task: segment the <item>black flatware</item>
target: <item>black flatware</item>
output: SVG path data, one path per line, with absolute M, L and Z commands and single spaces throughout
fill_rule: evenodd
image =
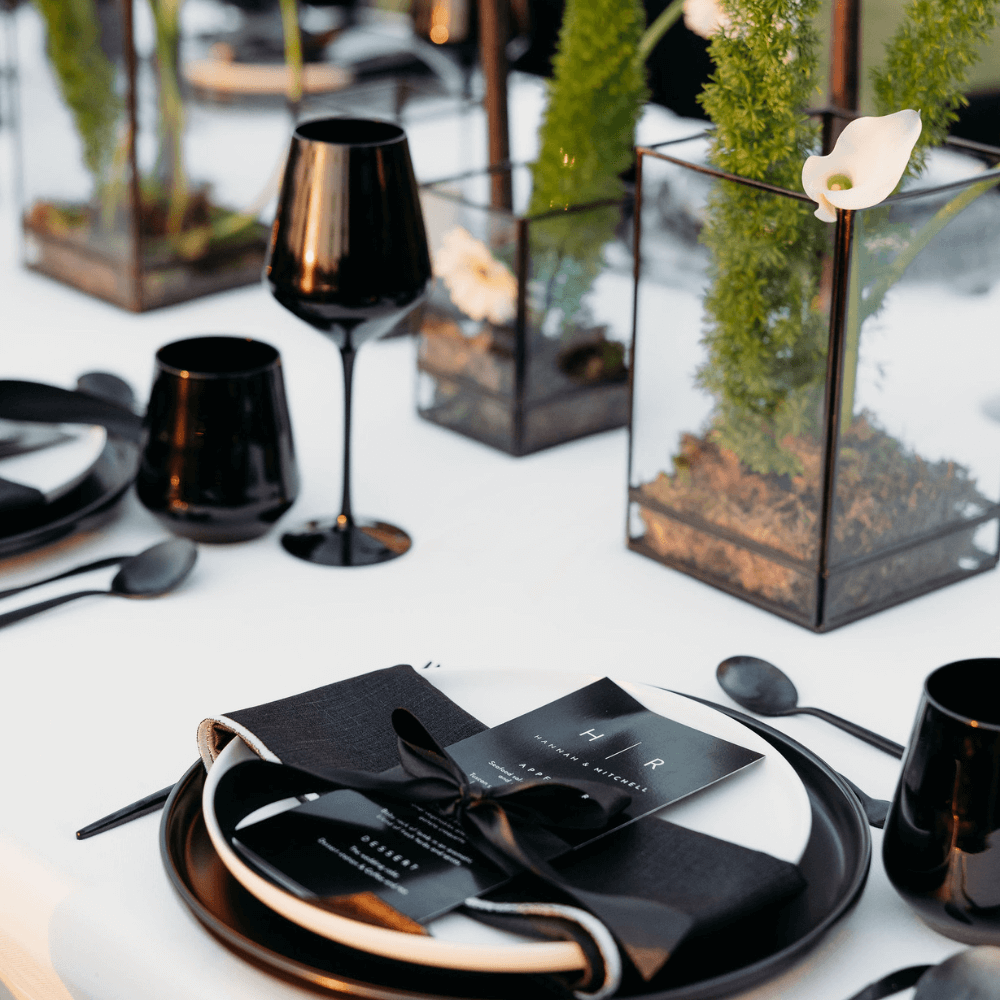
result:
M 171 785 L 126 806 L 76 831 L 77 840 L 83 840 L 125 824 L 160 809 L 166 801 L 175 786 Z
M 859 992 L 851 996 L 848 1000 L 881 1000 L 892 995 L 915 985 L 932 966 L 928 965 L 920 965 L 900 969 L 870 984 Z
M 134 411 L 136 402 L 134 393 L 130 385 L 118 376 L 110 373 L 97 371 L 83 374 L 77 379 L 77 390 L 88 395 L 113 403 L 127 410 Z
M 883 829 L 887 815 L 892 803 L 888 800 L 880 799 L 870 796 L 843 774 L 835 772 L 840 779 L 849 787 L 856 797 L 864 812 L 869 825 L 874 828 Z M 709 700 L 700 698 L 683 692 L 661 687 L 660 689 L 689 698 L 700 703 L 721 711 L 728 712 L 723 706 Z
M 883 829 L 891 804 L 889 800 L 875 798 L 870 796 L 844 775 L 838 772 L 839 776 L 850 788 L 858 799 L 866 815 L 870 826 L 877 829 Z
M 112 581 L 111 590 L 86 590 L 59 596 L 0 616 L 0 629 L 81 597 L 90 596 L 113 596 L 135 598 L 144 598 L 160 596 L 174 589 L 188 576 L 197 559 L 197 546 L 188 539 L 172 539 L 154 546 L 126 560 Z
M 798 693 L 792 681 L 778 668 L 767 661 L 752 656 L 738 655 L 722 661 L 717 668 L 717 678 L 720 685 L 733 701 L 755 713 L 769 717 L 810 714 L 823 720 L 900 760 L 906 749 L 900 744 L 822 709 L 798 706 Z
M 20 586 L 0 591 L 0 599 L 15 595 L 24 591 L 38 587 L 48 583 L 78 575 L 95 570 L 120 564 L 130 558 L 128 555 L 115 555 L 81 565 L 44 579 Z
M 847 1000 L 880 1000 L 916 985 L 914 1000 L 997 1000 L 1000 996 L 1000 948 L 993 946 L 977 946 L 959 952 L 937 965 L 920 965 L 900 969 L 867 986 Z
M 1000 995 L 1000 948 L 993 946 L 976 946 L 964 950 L 950 957 L 938 965 L 934 966 L 921 977 L 914 995 L 914 1000 L 996 1000 Z

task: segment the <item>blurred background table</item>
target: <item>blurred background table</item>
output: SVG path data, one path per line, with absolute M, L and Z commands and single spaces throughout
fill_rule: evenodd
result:
M 79 844 L 75 829 L 178 778 L 196 757 L 195 727 L 206 714 L 258 703 L 401 661 L 488 672 L 506 668 L 610 674 L 724 701 L 713 679 L 716 663 L 737 652 L 766 657 L 792 673 L 805 704 L 822 706 L 905 743 L 926 673 L 944 662 L 995 653 L 1000 575 L 985 574 L 825 635 L 813 634 L 625 550 L 627 434 L 622 429 L 515 460 L 415 417 L 415 346 L 409 337 L 367 345 L 358 362 L 355 403 L 355 502 L 358 510 L 403 526 L 415 540 L 410 554 L 386 565 L 350 571 L 312 566 L 289 557 L 278 544 L 281 526 L 261 540 L 233 546 L 203 546 L 194 574 L 178 592 L 154 601 L 80 601 L 0 634 L 2 791 L 0 798 L 0 998 L 163 1000 L 307 997 L 232 956 L 197 924 L 172 892 L 159 859 L 156 815 Z M 156 348 L 174 339 L 208 333 L 248 335 L 273 343 L 282 354 L 303 489 L 286 522 L 331 512 L 339 492 L 342 392 L 334 345 L 280 308 L 262 286 L 248 287 L 136 317 L 20 268 L 7 130 L 3 132 L 0 216 L 0 375 L 71 386 L 84 370 L 112 370 L 147 395 Z M 896 967 L 941 960 L 960 947 L 924 927 L 887 884 L 877 830 L 870 882 L 858 906 L 801 965 L 742 999 L 841 1000 Z M 0 563 L 0 584 L 8 588 L 111 553 L 139 551 L 165 534 L 130 493 L 106 528 Z M 461 116 L 414 119 L 408 126 L 418 179 L 431 180 L 455 169 L 440 151 L 458 149 L 466 167 L 486 164 L 486 136 L 482 110 L 471 104 Z M 776 723 L 876 796 L 892 796 L 898 763 L 810 717 Z M 530 160 L 543 93 L 541 81 L 518 77 L 512 92 L 512 158 Z M 677 120 L 654 109 L 642 127 L 659 139 Z M 55 585 L 5 602 L 14 608 L 62 591 Z

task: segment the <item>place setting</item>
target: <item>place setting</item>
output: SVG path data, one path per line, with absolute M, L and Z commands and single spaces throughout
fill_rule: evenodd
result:
M 873 857 L 869 825 L 879 827 L 848 781 L 799 743 L 743 712 L 645 684 L 577 674 L 457 670 L 428 663 L 420 670 L 400 665 L 202 721 L 196 736 L 200 758 L 172 788 L 92 827 L 89 837 L 165 804 L 160 830 L 161 857 L 175 892 L 209 932 L 246 960 L 317 992 L 369 996 L 504 997 L 514 988 L 528 996 L 716 998 L 765 983 L 797 963 L 859 901 Z M 951 938 L 981 946 L 997 941 L 991 879 L 996 879 L 996 850 L 971 862 L 965 846 L 951 848 L 957 869 L 936 879 L 956 889 L 947 903 L 922 874 L 944 844 L 915 835 L 908 795 L 917 810 L 939 808 L 941 768 L 920 751 L 908 754 L 884 839 L 885 865 L 896 888 L 924 919 Z M 1000 742 L 1000 719 L 956 719 L 976 701 L 994 701 L 1000 662 L 982 660 L 951 663 L 929 676 L 917 722 L 919 744 L 969 761 L 965 798 L 977 817 L 963 839 L 981 837 L 999 778 L 988 762 Z M 959 982 L 972 998 L 989 998 L 1000 949 L 978 946 L 939 967 L 914 965 L 887 975 L 849 1000 L 876 1000 L 917 984 L 922 999 L 942 997 Z M 581 794 L 601 817 L 590 825 L 575 814 Z

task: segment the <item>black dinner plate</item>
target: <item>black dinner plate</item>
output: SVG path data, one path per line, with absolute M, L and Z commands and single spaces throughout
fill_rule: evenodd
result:
M 82 482 L 56 501 L 0 521 L 0 560 L 45 546 L 75 532 L 96 527 L 106 519 L 134 479 L 138 468 L 139 449 L 137 444 L 108 431 L 108 439 L 99 457 Z
M 205 927 L 230 949 L 257 966 L 322 995 L 365 997 L 374 1000 L 440 1000 L 508 998 L 516 994 L 522 1000 L 554 996 L 546 978 L 519 974 L 467 973 L 435 969 L 386 959 L 343 946 L 311 933 L 273 912 L 243 888 L 223 865 L 210 841 L 202 817 L 201 794 L 205 773 L 199 761 L 179 780 L 166 804 L 160 830 L 161 856 L 174 889 Z M 752 988 L 776 976 L 802 958 L 857 901 L 865 885 L 871 861 L 871 839 L 866 819 L 858 801 L 835 772 L 813 753 L 780 732 L 735 710 L 704 702 L 740 722 L 769 742 L 790 762 L 807 790 L 812 810 L 812 831 L 800 868 L 808 884 L 804 893 L 784 906 L 753 917 L 746 925 L 684 943 L 653 982 L 636 991 L 621 990 L 617 996 L 657 1000 L 707 1000 Z

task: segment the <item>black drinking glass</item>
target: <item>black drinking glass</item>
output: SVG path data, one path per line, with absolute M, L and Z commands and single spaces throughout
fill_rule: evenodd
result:
M 883 853 L 886 871 L 896 889 L 930 927 L 964 943 L 1000 945 L 1000 658 L 962 660 L 941 667 L 928 676 L 896 794 L 884 828 Z
M 311 521 L 281 539 L 286 550 L 300 558 L 325 565 L 352 566 L 380 563 L 405 553 L 411 544 L 408 534 L 391 524 L 356 517 L 352 511 L 350 483 L 351 388 L 355 354 L 361 344 L 387 333 L 423 298 L 431 269 L 418 191 L 403 129 L 382 121 L 346 118 L 327 118 L 302 123 L 293 134 L 264 274 L 277 302 L 328 336 L 340 348 L 344 379 L 344 429 L 342 499 L 340 515 Z
M 298 479 L 279 354 L 273 346 L 250 338 L 211 336 L 183 340 L 163 346 L 156 354 L 156 372 L 145 419 L 146 438 L 136 484 L 138 498 L 171 532 L 202 542 L 237 542 L 262 536 L 291 505 L 298 493 Z

